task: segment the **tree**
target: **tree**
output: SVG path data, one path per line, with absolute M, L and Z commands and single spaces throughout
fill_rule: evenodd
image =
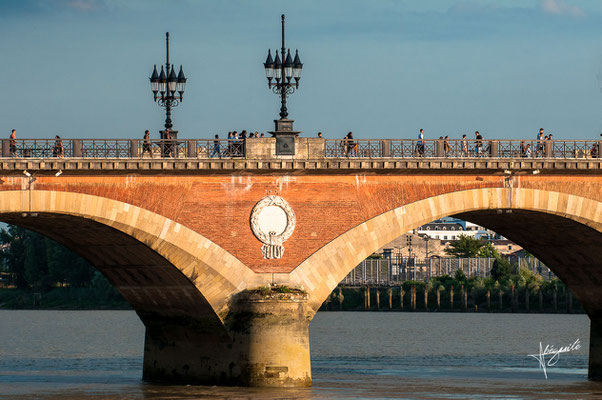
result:
M 11 283 L 15 285 L 20 289 L 24 289 L 28 287 L 28 283 L 25 277 L 25 241 L 24 237 L 27 231 L 25 229 L 10 225 L 7 228 L 0 231 L 0 242 L 2 249 L 0 255 L 7 271 L 10 273 L 11 279 Z
M 496 258 L 493 263 L 490 273 L 492 278 L 496 281 L 505 281 L 510 278 L 512 272 L 512 268 L 509 261 L 500 258 Z
M 500 258 L 501 256 L 497 249 L 490 243 L 487 243 L 481 247 L 478 253 L 478 256 L 484 258 Z
M 461 268 L 458 268 L 455 273 L 455 278 L 458 282 L 465 283 L 467 279 L 467 278 L 464 272 Z
M 47 290 L 57 283 L 66 284 L 73 287 L 89 287 L 94 275 L 94 269 L 87 261 L 60 244 L 34 232 L 15 226 L 10 225 L 5 229 L 0 230 L 0 258 L 5 269 L 10 274 L 12 283 L 21 289 Z
M 25 261 L 24 259 L 25 277 L 29 286 L 36 290 L 47 290 L 51 287 L 52 279 L 48 273 L 47 252 L 44 237 L 36 233 L 30 231 L 26 231 L 25 238 Z
M 465 235 L 460 235 L 457 240 L 450 242 L 449 247 L 444 250 L 449 255 L 461 258 L 475 257 L 479 254 L 479 250 L 486 244 L 482 241 Z
M 54 282 L 58 282 L 65 283 L 72 287 L 80 287 L 89 286 L 93 278 L 95 270 L 87 261 L 75 253 L 63 246 L 51 240 L 46 239 L 47 252 L 48 258 L 48 270 Z

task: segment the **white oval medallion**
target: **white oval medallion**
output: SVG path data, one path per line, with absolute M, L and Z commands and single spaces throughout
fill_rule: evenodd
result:
M 254 234 L 263 244 L 261 249 L 265 259 L 281 258 L 284 252 L 283 242 L 291 236 L 294 230 L 296 222 L 294 212 L 286 200 L 279 196 L 271 195 L 263 198 L 255 205 L 251 213 L 250 220 L 251 229 Z

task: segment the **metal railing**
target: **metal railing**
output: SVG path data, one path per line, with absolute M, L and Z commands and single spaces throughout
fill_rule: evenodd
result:
M 361 159 L 396 158 L 446 158 L 453 159 L 478 158 L 571 159 L 592 159 L 601 157 L 602 141 L 586 140 L 481 140 L 461 140 L 375 139 L 338 140 L 314 138 L 306 138 L 309 150 L 311 140 L 313 148 L 322 149 L 313 153 L 311 157 Z M 129 139 L 1 139 L 2 157 L 31 158 L 73 157 L 80 158 L 192 158 L 202 159 L 254 157 L 253 151 L 249 152 L 248 144 L 253 143 L 253 149 L 259 149 L 261 154 L 265 156 L 262 146 L 269 146 L 264 140 L 273 140 L 273 138 L 234 140 L 226 139 L 167 139 L 159 140 Z
M 353 269 L 340 283 L 346 285 L 385 285 L 398 284 L 407 280 L 424 281 L 437 276 L 448 275 L 453 277 L 460 268 L 468 278 L 475 277 L 488 278 L 495 259 L 491 258 L 410 258 L 398 256 L 394 256 L 389 259 L 366 259 Z M 529 270 L 542 276 L 546 281 L 555 277 L 551 270 L 534 257 L 508 257 L 509 261 L 518 266 Z
M 164 139 L 158 140 L 128 139 L 20 139 L 13 140 L 2 139 L 2 157 L 25 158 L 95 158 L 199 158 L 203 159 L 222 158 L 240 158 L 246 155 L 246 140 L 214 139 L 196 139 L 192 140 Z
M 450 158 L 481 158 L 485 157 L 500 158 L 599 158 L 602 141 L 592 140 L 561 140 L 467 140 L 457 139 L 452 140 L 438 139 L 430 140 L 406 139 L 369 139 L 337 140 L 327 139 L 325 145 L 325 157 L 334 158 L 433 158 L 437 157 Z

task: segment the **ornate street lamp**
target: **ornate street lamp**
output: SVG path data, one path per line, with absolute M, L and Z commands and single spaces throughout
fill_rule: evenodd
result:
M 166 32 L 166 60 L 165 69 L 162 65 L 160 75 L 155 65 L 150 78 L 150 83 L 153 94 L 154 100 L 159 106 L 164 107 L 166 111 L 165 130 L 160 132 L 163 140 L 166 131 L 169 130 L 171 138 L 177 138 L 178 131 L 171 130 L 172 126 L 171 113 L 171 109 L 183 101 L 183 96 L 187 79 L 184 74 L 181 64 L 178 74 L 176 76 L 175 67 L 169 62 L 169 32 Z
M 280 119 L 275 121 L 275 130 L 271 132 L 272 136 L 276 137 L 276 155 L 295 155 L 294 143 L 294 139 L 301 131 L 293 131 L 293 120 L 288 119 L 288 112 L 286 104 L 287 100 L 287 96 L 293 94 L 299 86 L 300 76 L 303 65 L 300 60 L 298 50 L 296 50 L 294 60 L 291 56 L 290 49 L 286 49 L 285 44 L 285 15 L 281 15 L 282 33 L 282 46 L 279 53 L 277 49 L 275 52 L 275 58 L 272 59 L 271 50 L 268 50 L 268 55 L 264 65 L 269 88 L 276 94 L 280 95 L 281 100 Z

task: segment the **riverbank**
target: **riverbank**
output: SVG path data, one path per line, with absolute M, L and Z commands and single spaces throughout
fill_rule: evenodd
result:
M 116 290 L 108 290 L 104 288 L 55 288 L 47 292 L 42 293 L 17 289 L 10 289 L 4 288 L 0 289 L 0 309 L 26 310 L 29 309 L 52 310 L 127 310 L 131 309 L 130 305 L 122 298 Z
M 322 305 L 319 311 L 394 311 L 411 312 L 415 311 L 444 312 L 481 312 L 504 313 L 522 312 L 539 313 L 560 313 L 579 314 L 585 311 L 563 284 L 535 291 L 525 289 L 508 289 L 490 290 L 473 288 L 466 291 L 462 285 L 437 290 L 420 282 L 408 281 L 399 286 L 389 287 L 337 287 Z M 67 287 L 53 289 L 45 293 L 5 288 L 0 289 L 0 309 L 25 310 L 29 309 L 50 310 L 130 310 L 130 306 L 114 288 L 72 288 Z
M 514 287 L 495 289 L 477 288 L 465 289 L 464 285 L 436 288 L 422 282 L 407 281 L 399 286 L 389 287 L 385 286 L 375 287 L 364 286 L 358 287 L 337 287 L 322 305 L 319 311 L 410 311 L 463 312 L 522 313 L 557 313 L 580 314 L 585 313 L 581 305 L 564 285 L 560 284 L 534 290 L 525 287 L 518 289 Z

